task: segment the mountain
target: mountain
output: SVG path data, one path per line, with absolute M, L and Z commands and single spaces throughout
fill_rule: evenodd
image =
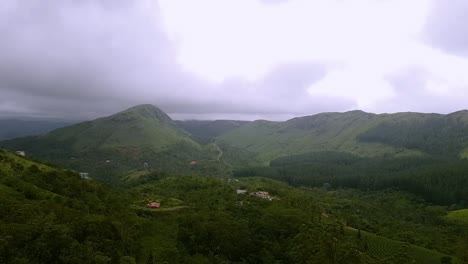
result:
M 212 121 L 198 120 L 186 120 L 182 121 L 175 121 L 178 126 L 186 131 L 191 135 L 193 139 L 201 143 L 207 143 L 214 140 L 217 137 L 230 131 L 243 126 L 251 122 L 248 121 L 226 120 L 216 120 Z
M 226 120 L 208 121 L 174 121 L 160 109 L 152 105 L 140 105 L 112 115 L 55 130 L 45 135 L 13 139 L 0 142 L 0 146 L 13 150 L 22 150 L 33 157 L 44 159 L 66 167 L 95 174 L 103 180 L 116 180 L 115 175 L 127 174 L 131 177 L 137 177 L 143 171 L 152 170 L 183 174 L 196 174 L 223 175 L 230 174 L 233 169 L 264 164 L 281 157 L 325 151 L 343 152 L 363 157 L 376 157 L 441 156 L 459 158 L 468 157 L 468 111 L 461 111 L 447 115 L 414 113 L 380 114 L 373 114 L 360 111 L 353 111 L 342 113 L 325 113 L 309 116 L 299 117 L 283 122 L 260 120 L 251 122 Z
M 93 120 L 55 130 L 45 135 L 14 139 L 1 142 L 0 145 L 11 150 L 22 150 L 33 157 L 44 159 L 71 168 L 92 173 L 106 181 L 115 180 L 112 176 L 135 170 L 152 169 L 175 172 L 194 172 L 194 167 L 189 164 L 194 160 L 201 161 L 196 168 L 209 170 L 211 164 L 204 164 L 203 161 L 213 161 L 219 155 L 218 150 L 200 145 L 191 139 L 188 133 L 177 127 L 175 123 L 168 115 L 158 108 L 152 105 L 140 105 L 110 116 Z
M 110 263 L 101 261 L 113 258 L 117 263 L 120 258 L 125 259 L 127 254 L 137 255 L 144 253 L 138 248 L 131 248 L 126 246 L 144 234 L 135 229 L 124 237 L 119 234 L 116 228 L 133 225 L 138 220 L 133 212 L 128 209 L 128 205 L 124 194 L 110 189 L 92 180 L 84 180 L 76 173 L 59 169 L 23 158 L 0 149 L 0 209 L 2 213 L 0 217 L 0 263 Z
M 72 123 L 66 122 L 53 121 L 35 120 L 29 120 L 9 119 L 0 120 L 0 140 L 12 139 L 12 138 L 28 136 L 35 135 L 39 135 L 47 133 L 55 129 L 67 126 Z
M 266 162 L 279 157 L 322 151 L 333 151 L 346 152 L 362 156 L 372 156 L 395 155 L 399 156 L 416 155 L 447 155 L 457 157 L 467 156 L 468 138 L 468 111 L 461 111 L 447 115 L 414 113 L 380 114 L 381 115 L 367 113 L 360 111 L 353 111 L 342 113 L 323 113 L 311 116 L 299 117 L 283 122 L 274 122 L 262 120 L 255 121 L 216 137 L 219 141 L 249 152 L 256 153 L 259 158 Z

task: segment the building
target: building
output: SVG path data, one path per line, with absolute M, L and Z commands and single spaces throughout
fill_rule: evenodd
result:
M 243 194 L 247 193 L 247 190 L 238 189 L 237 191 L 236 189 L 236 193 L 239 194 Z
M 192 161 L 191 160 L 190 165 L 196 165 L 197 163 L 197 161 Z
M 269 201 L 273 200 L 273 198 L 268 192 L 262 191 L 259 191 L 255 192 L 249 194 L 259 198 L 266 199 L 271 200 Z
M 18 155 L 22 156 L 26 156 L 26 155 L 25 151 L 16 151 L 15 153 Z
M 147 204 L 146 207 L 151 208 L 160 208 L 160 205 L 162 205 L 158 202 L 154 202 Z
M 79 174 L 82 179 L 89 179 L 89 173 L 84 172 L 80 172 Z

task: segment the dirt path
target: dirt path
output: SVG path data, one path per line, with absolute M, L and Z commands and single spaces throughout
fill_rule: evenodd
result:
M 223 151 L 216 143 L 215 141 L 213 144 L 217 149 L 219 153 L 217 157 L 217 161 L 222 161 L 220 160 L 223 155 Z

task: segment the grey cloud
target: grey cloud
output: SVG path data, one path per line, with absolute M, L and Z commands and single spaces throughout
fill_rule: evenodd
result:
M 468 1 L 464 0 L 434 0 L 433 6 L 424 29 L 424 37 L 427 43 L 433 46 L 441 49 L 449 53 L 457 55 L 468 56 L 468 23 L 466 23 L 466 19 L 468 16 Z
M 427 80 L 431 78 L 430 73 L 423 68 L 410 68 L 403 71 L 401 71 L 387 77 L 388 82 L 393 86 L 396 94 L 395 98 L 387 101 L 380 105 L 380 109 L 390 110 L 394 112 L 405 112 L 407 111 L 433 113 L 436 109 L 438 113 L 449 113 L 461 110 L 466 108 L 466 101 L 464 97 L 457 98 L 453 96 L 443 96 L 432 93 L 426 87 Z
M 157 5 L 151 0 L 120 1 L 110 0 L 56 1 L 52 0 L 30 1 L 3 0 L 0 4 L 0 34 L 2 41 L 0 45 L 0 116 L 22 115 L 74 119 L 87 119 L 109 114 L 140 103 L 153 103 L 177 118 L 212 118 L 220 116 L 241 116 L 248 119 L 265 117 L 277 119 L 296 115 L 351 108 L 354 102 L 332 98 L 315 98 L 307 95 L 306 90 L 309 85 L 323 77 L 327 70 L 324 66 L 308 63 L 293 63 L 279 66 L 260 80 L 252 83 L 240 80 L 229 80 L 221 84 L 213 84 L 184 71 L 176 60 L 177 46 L 168 39 L 161 26 Z
M 261 2 L 269 4 L 274 4 L 281 3 L 289 1 L 290 0 L 261 0 Z

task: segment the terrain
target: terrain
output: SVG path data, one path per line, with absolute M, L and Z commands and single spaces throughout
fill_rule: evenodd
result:
M 253 177 L 240 179 L 194 176 L 171 176 L 154 173 L 130 182 L 120 188 L 106 186 L 93 180 L 82 179 L 77 173 L 44 165 L 4 151 L 0 151 L 0 196 L 0 207 L 4 213 L 0 215 L 0 262 L 6 263 L 378 263 L 463 263 L 468 243 L 464 225 L 446 218 L 449 208 L 429 205 L 415 196 L 398 191 L 376 192 L 362 192 L 354 190 L 338 190 L 330 191 L 314 188 L 296 188 L 275 180 Z M 268 200 L 246 194 L 235 194 L 239 188 L 249 192 L 267 191 L 276 198 Z M 161 202 L 161 208 L 151 209 L 145 208 L 146 203 L 154 201 Z
M 140 105 L 109 116 L 57 129 L 45 134 L 1 141 L 0 145 L 8 150 L 0 150 L 0 208 L 5 214 L 0 215 L 0 251 L 5 253 L 0 258 L 1 263 L 334 263 L 468 263 L 468 251 L 466 209 L 468 178 L 468 112 L 462 111 L 447 115 L 411 113 L 385 114 L 379 115 L 356 111 L 341 113 L 328 113 L 296 118 L 284 122 L 219 120 L 215 121 L 175 121 L 160 109 L 151 105 Z M 11 153 L 18 150 L 25 151 L 26 158 Z M 148 203 L 159 202 L 160 208 L 148 208 Z M 255 192 L 268 192 L 267 198 L 257 197 Z M 80 172 L 86 172 L 88 177 L 80 177 Z
M 176 126 L 175 122 L 166 114 L 155 106 L 149 105 L 140 105 L 110 116 L 78 124 L 55 130 L 45 135 L 15 139 L 1 142 L 1 145 L 9 149 L 23 150 L 30 156 L 50 161 L 65 167 L 87 172 L 99 179 L 110 182 L 118 181 L 118 176 L 126 173 L 133 174 L 152 169 L 175 173 L 179 172 L 187 174 L 194 173 L 216 174 L 226 169 L 217 160 L 220 151 L 214 146 L 200 144 L 191 139 L 188 133 Z M 196 161 L 196 166 L 190 162 Z
M 230 131 L 217 138 L 233 146 L 255 153 L 263 160 L 267 162 L 279 157 L 319 151 L 334 151 L 345 152 L 367 157 L 387 155 L 407 156 L 412 155 L 443 155 L 457 157 L 466 157 L 465 151 L 468 145 L 468 111 L 461 111 L 447 115 L 411 113 L 383 114 L 379 115 L 367 113 L 360 111 L 353 111 L 344 113 L 325 113 L 292 119 L 285 122 L 274 122 L 260 120 Z

